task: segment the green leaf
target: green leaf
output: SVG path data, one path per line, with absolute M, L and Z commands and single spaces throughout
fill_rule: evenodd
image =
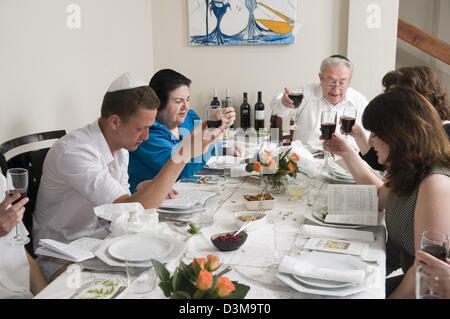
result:
M 159 286 L 163 292 L 166 297 L 168 297 L 172 294 L 173 290 L 172 289 L 172 285 L 170 281 L 166 281 L 164 282 L 160 282 Z
M 170 274 L 163 264 L 158 261 L 154 259 L 151 260 L 151 261 L 154 267 L 155 271 L 158 275 L 161 281 L 162 282 L 170 280 Z
M 173 295 L 172 294 L 171 299 L 192 299 L 190 294 L 184 291 L 178 290 L 179 291 L 175 291 Z
M 229 295 L 223 298 L 226 299 L 241 299 L 245 298 L 246 295 L 250 289 L 250 287 L 246 285 L 240 284 L 237 282 L 233 282 L 235 281 L 231 282 L 235 285 L 235 290 Z

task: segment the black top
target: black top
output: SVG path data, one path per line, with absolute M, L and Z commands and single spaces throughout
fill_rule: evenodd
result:
M 376 170 L 384 171 L 384 166 L 378 163 L 378 156 L 376 152 L 373 148 L 373 147 L 364 155 L 362 155 L 361 152 L 359 154 L 361 158 L 369 164 L 369 166 Z M 443 125 L 444 128 L 448 136 L 448 137 L 450 141 L 450 123 Z

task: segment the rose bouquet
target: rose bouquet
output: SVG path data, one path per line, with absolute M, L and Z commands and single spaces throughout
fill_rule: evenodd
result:
M 173 299 L 215 299 L 219 298 L 236 299 L 241 299 L 245 297 L 250 287 L 231 280 L 225 276 L 215 275 L 213 272 L 219 268 L 219 257 L 212 255 L 208 255 L 207 258 L 196 258 L 188 265 L 180 261 L 179 265 L 175 270 L 172 276 L 162 263 L 152 259 L 152 263 L 161 281 L 159 285 L 166 297 Z
M 272 188 L 278 188 L 283 185 L 282 180 L 285 176 L 289 176 L 295 179 L 298 172 L 299 174 L 299 169 L 297 163 L 300 158 L 296 153 L 289 154 L 292 149 L 288 149 L 288 150 L 279 154 L 278 157 L 274 157 L 271 152 L 265 152 L 256 155 L 256 161 L 248 159 L 246 167 L 246 171 L 249 172 L 255 171 L 260 173 L 261 177 L 267 177 L 271 184 Z

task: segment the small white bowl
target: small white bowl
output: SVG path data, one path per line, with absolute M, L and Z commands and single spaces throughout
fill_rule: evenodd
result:
M 256 220 L 251 222 L 244 230 L 245 231 L 253 231 L 258 229 L 266 225 L 267 215 L 267 214 L 259 212 L 245 211 L 241 211 L 239 212 L 235 212 L 235 221 L 239 228 L 239 229 L 247 222 L 245 222 L 238 218 L 238 217 L 243 216 L 250 216 L 248 215 L 255 216 L 260 217 L 260 218 Z
M 255 211 L 260 209 L 259 204 L 260 206 L 260 202 L 259 200 L 255 201 L 250 201 L 244 198 L 244 205 L 247 210 L 253 210 Z M 262 200 L 262 208 L 266 210 L 269 210 L 274 208 L 276 201 L 275 197 L 274 199 L 270 200 Z M 258 195 L 256 194 L 245 194 L 248 195 Z

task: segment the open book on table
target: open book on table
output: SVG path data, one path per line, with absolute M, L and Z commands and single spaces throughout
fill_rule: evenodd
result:
M 322 216 L 325 223 L 331 223 L 357 225 L 361 225 L 374 226 L 378 225 L 378 202 L 377 189 L 375 185 L 354 185 L 328 184 L 328 191 L 327 206 L 328 208 L 326 216 Z

